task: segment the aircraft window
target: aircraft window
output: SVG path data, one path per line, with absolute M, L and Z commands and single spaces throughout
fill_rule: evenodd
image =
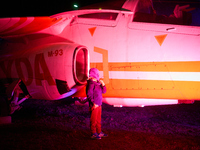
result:
M 155 23 L 156 21 L 156 15 L 154 14 L 150 14 L 146 13 L 136 12 L 134 16 L 133 21 L 140 22 L 148 22 Z
M 142 22 L 157 23 L 170 24 L 185 25 L 189 25 L 193 22 L 192 21 L 190 14 L 186 14 L 183 18 L 176 18 L 173 16 L 169 16 L 169 17 L 167 16 L 154 14 L 150 14 L 146 13 L 136 12 L 134 16 L 133 21 L 138 22 Z
M 155 11 L 153 7 L 152 1 L 148 0 L 140 0 L 138 3 L 136 10 L 136 12 L 134 16 L 133 21 L 140 22 L 158 23 L 162 23 L 164 18 L 164 16 L 159 16 L 153 11 Z
M 192 21 L 192 15 L 189 13 L 183 11 L 182 17 L 175 17 L 176 15 L 175 16 L 172 11 L 172 14 L 168 16 L 164 15 L 159 15 L 159 13 L 157 13 L 153 6 L 153 4 L 151 0 L 140 0 L 138 3 L 133 20 L 132 21 L 140 22 L 157 23 L 169 24 L 186 25 L 191 25 Z
M 136 12 L 140 12 L 150 14 L 154 13 L 154 10 L 152 0 L 139 0 L 137 5 Z
M 118 13 L 113 13 L 107 12 L 109 13 L 106 12 L 104 13 L 95 13 L 80 15 L 77 17 L 82 18 L 90 18 L 97 19 L 112 20 L 116 20 L 116 19 L 118 15 Z

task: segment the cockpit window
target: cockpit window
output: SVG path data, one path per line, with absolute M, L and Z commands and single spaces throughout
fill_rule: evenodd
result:
M 82 18 L 89 18 L 96 19 L 111 20 L 116 20 L 116 19 L 118 15 L 118 13 L 102 12 L 104 13 L 93 13 L 80 15 L 77 17 Z
M 140 0 L 140 2 L 139 0 L 135 11 L 138 12 L 144 13 L 153 14 L 155 10 L 154 11 L 153 2 L 150 0 Z
M 140 22 L 158 23 L 166 24 L 170 24 L 185 25 L 190 25 L 192 22 L 192 18 L 191 14 L 186 14 L 181 18 L 176 18 L 176 17 L 172 15 L 168 17 L 168 16 L 153 14 L 144 13 L 136 12 L 134 16 L 133 21 Z
M 186 25 L 191 25 L 192 21 L 192 14 L 183 11 L 181 15 L 179 16 L 175 14 L 174 15 L 172 10 L 172 14 L 168 16 L 166 15 L 159 14 L 155 8 L 154 10 L 153 4 L 151 0 L 140 0 L 138 3 L 137 8 L 136 8 L 134 16 L 132 21 L 136 22 L 140 22 L 157 23 L 169 24 Z M 178 9 L 177 5 L 175 8 L 175 10 L 177 6 Z

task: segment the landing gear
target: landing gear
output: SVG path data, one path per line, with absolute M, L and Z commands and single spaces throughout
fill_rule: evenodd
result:
M 12 114 L 17 110 L 21 109 L 21 108 L 20 104 L 27 99 L 31 97 L 30 96 L 24 83 L 19 79 L 17 79 L 7 86 L 6 90 L 5 90 L 4 94 L 1 94 L 0 99 L 0 124 L 6 124 L 11 123 L 11 114 Z
M 16 110 L 20 110 L 22 107 L 20 105 L 22 102 L 31 97 L 28 95 L 25 96 L 25 97 L 19 100 L 19 96 L 18 98 L 17 96 L 13 98 L 15 100 L 12 100 L 9 106 L 10 106 L 10 114 L 13 114 Z
M 20 80 L 17 80 L 11 83 L 8 87 L 6 91 L 6 96 L 7 94 L 8 101 L 10 101 L 10 106 L 9 104 L 10 110 L 10 114 L 13 114 L 16 110 L 20 110 L 21 108 L 20 104 L 27 99 L 31 97 L 30 96 L 28 92 L 24 83 L 19 79 Z

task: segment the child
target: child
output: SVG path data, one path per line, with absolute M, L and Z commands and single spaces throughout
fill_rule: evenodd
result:
M 89 103 L 90 114 L 91 114 L 90 122 L 91 138 L 96 139 L 101 139 L 101 137 L 105 137 L 108 136 L 108 135 L 102 132 L 101 129 L 101 115 L 102 107 L 101 109 L 102 101 L 102 93 L 106 93 L 106 87 L 104 82 L 102 81 L 104 80 L 99 80 L 99 70 L 95 68 L 91 68 L 89 72 L 89 78 L 87 82 L 86 92 Z

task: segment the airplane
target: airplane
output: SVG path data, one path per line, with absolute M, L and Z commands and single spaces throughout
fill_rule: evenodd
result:
M 176 5 L 172 15 L 168 16 L 162 15 L 158 15 L 151 0 L 127 0 L 122 5 L 121 10 L 101 9 L 84 9 L 65 12 L 53 15 L 49 17 L 26 17 L 0 18 L 0 71 L 1 97 L 5 96 L 17 105 L 27 99 L 59 100 L 68 97 L 77 97 L 81 99 L 86 97 L 85 88 L 87 82 L 89 69 L 94 67 L 100 70 L 100 76 L 104 81 L 107 87 L 107 91 L 103 96 L 103 102 L 118 107 L 127 106 L 127 107 L 159 105 L 186 103 L 192 103 L 196 100 L 200 100 L 200 43 L 200 30 L 199 26 L 191 26 L 192 17 L 190 12 L 195 10 L 187 5 L 182 6 Z

